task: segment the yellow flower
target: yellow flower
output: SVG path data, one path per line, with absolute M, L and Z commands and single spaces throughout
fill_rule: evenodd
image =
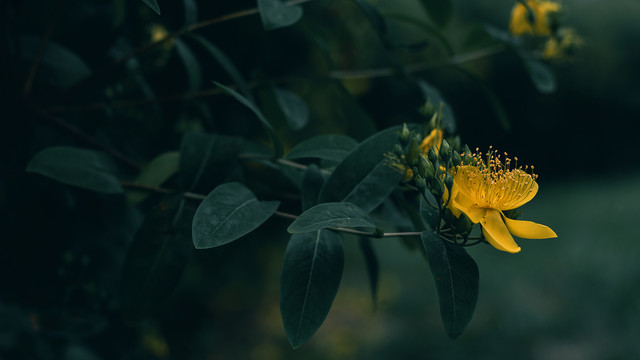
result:
M 560 9 L 560 4 L 554 1 L 536 0 L 526 0 L 526 3 L 533 13 L 533 20 L 528 9 L 520 2 L 516 3 L 512 10 L 509 30 L 513 36 L 518 36 L 528 34 L 546 36 L 550 36 L 552 32 L 551 28 L 553 17 L 559 13 Z
M 431 131 L 429 135 L 422 140 L 420 147 L 422 154 L 426 154 L 431 147 L 435 146 L 436 154 L 440 149 L 442 143 L 443 137 L 443 132 L 440 128 L 436 128 Z
M 548 227 L 534 222 L 508 219 L 502 211 L 518 208 L 532 199 L 538 191 L 538 185 L 535 180 L 535 175 L 528 174 L 520 168 L 516 169 L 509 169 L 510 163 L 508 158 L 503 165 L 498 157 L 490 155 L 489 166 L 462 165 L 458 167 L 455 175 L 450 206 L 454 215 L 459 216 L 461 212 L 467 215 L 473 223 L 480 223 L 485 237 L 490 244 L 499 250 L 516 253 L 521 250 L 514 240 L 512 234 L 518 237 L 532 239 L 540 239 L 557 237 L 556 233 Z
M 583 46 L 583 41 L 581 37 L 576 34 L 575 29 L 567 28 L 559 30 L 557 36 L 550 37 L 545 44 L 545 47 L 541 56 L 546 59 L 570 59 L 573 52 Z

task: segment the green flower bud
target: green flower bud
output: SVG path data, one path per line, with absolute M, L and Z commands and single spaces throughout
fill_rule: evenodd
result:
M 457 166 L 461 164 L 462 163 L 462 159 L 458 151 L 454 150 L 452 154 L 452 161 L 454 166 Z
M 430 182 L 431 192 L 434 196 L 437 199 L 441 199 L 444 192 L 444 186 L 443 182 L 439 179 L 440 178 L 436 176 L 432 178 Z
M 444 179 L 444 183 L 446 187 L 450 194 L 451 194 L 451 190 L 453 185 L 453 177 L 447 172 L 446 171 Z
M 470 150 L 466 144 L 463 148 L 463 163 L 464 165 L 468 165 L 472 163 L 473 158 Z
M 427 185 L 426 182 L 425 178 L 418 174 L 416 177 L 415 183 L 417 188 L 422 192 L 425 190 Z
M 431 117 L 435 111 L 435 108 L 433 104 L 430 100 L 431 99 L 427 99 L 427 101 L 419 108 L 419 112 L 424 116 L 427 117 Z
M 395 144 L 393 148 L 393 153 L 399 157 L 402 157 L 400 156 L 404 155 L 404 151 L 401 145 L 399 144 Z
M 427 154 L 428 158 L 431 162 L 435 164 L 438 160 L 438 157 L 436 152 L 435 147 L 431 147 L 428 151 Z
M 451 157 L 451 148 L 449 144 L 446 140 L 443 139 L 442 142 L 440 149 L 440 156 L 445 163 L 448 162 Z
M 455 228 L 458 233 L 463 234 L 468 233 L 471 229 L 473 225 L 473 224 L 469 218 L 463 213 L 462 213 L 459 218 L 455 219 L 454 224 Z
M 401 141 L 403 144 L 407 144 L 411 135 L 411 131 L 408 128 L 406 124 L 407 123 L 403 123 L 403 126 L 400 132 L 399 137 Z
M 433 166 L 429 160 L 422 154 L 419 155 L 418 164 L 418 170 L 420 175 L 427 179 L 429 179 L 435 175 L 435 170 Z
M 409 165 L 413 166 L 417 165 L 419 154 L 420 156 L 421 152 L 419 145 L 415 138 L 412 138 L 411 141 L 408 152 L 406 155 L 407 160 Z

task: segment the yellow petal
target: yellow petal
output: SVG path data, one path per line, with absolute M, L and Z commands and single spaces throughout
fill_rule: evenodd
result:
M 482 218 L 481 222 L 483 233 L 485 237 L 491 245 L 500 250 L 512 253 L 516 253 L 521 250 L 514 240 L 502 219 L 500 212 L 492 209 L 487 209 L 484 218 Z
M 452 213 L 458 217 L 460 211 L 465 213 L 473 223 L 478 223 L 485 215 L 486 209 L 478 207 L 478 206 L 461 192 L 457 192 L 457 195 L 452 200 L 450 204 L 450 209 L 452 209 Z M 453 210 L 455 209 L 458 210 L 457 213 Z
M 521 238 L 534 239 L 540 239 L 553 238 L 557 237 L 556 233 L 553 230 L 546 226 L 529 221 L 523 221 L 510 219 L 503 215 L 502 213 L 502 217 L 505 223 L 508 230 L 514 235 Z

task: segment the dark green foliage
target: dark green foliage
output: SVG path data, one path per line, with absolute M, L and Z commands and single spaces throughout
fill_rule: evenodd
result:
M 344 261 L 343 249 L 341 236 L 337 233 L 327 230 L 318 230 L 313 232 L 309 232 L 292 235 L 285 252 L 282 269 L 280 284 L 280 308 L 285 331 L 291 345 L 294 349 L 300 347 L 314 334 L 324 321 L 330 309 L 339 287 L 342 276 Z
M 157 0 L 141 0 L 160 16 L 161 13 Z
M 377 304 L 377 297 L 379 277 L 379 262 L 374 249 L 371 239 L 364 237 L 360 237 L 358 242 L 364 259 L 367 271 L 369 282 L 374 308 Z
M 436 24 L 441 27 L 445 27 L 450 21 L 452 17 L 453 13 L 453 5 L 451 0 L 420 0 L 420 2 L 427 12 L 431 20 Z
M 243 185 L 239 183 L 228 183 L 216 187 L 202 202 L 198 208 L 193 219 L 192 229 L 193 243 L 197 249 L 206 249 L 224 245 L 241 237 L 252 231 L 273 215 L 279 205 L 279 201 L 260 201 Z
M 303 211 L 307 210 L 317 204 L 317 200 L 320 190 L 324 183 L 324 177 L 320 169 L 316 165 L 312 164 L 305 171 L 303 175 L 302 181 L 301 194 L 301 203 Z
M 162 310 L 178 283 L 192 248 L 189 240 L 191 220 L 194 214 L 197 203 L 183 198 L 180 194 L 175 194 L 164 198 L 152 209 L 137 232 L 133 241 L 130 246 L 123 266 L 120 293 L 120 302 L 126 319 L 130 321 L 138 321 L 156 315 Z
M 304 100 L 294 93 L 280 88 L 274 87 L 274 91 L 277 102 L 290 127 L 295 131 L 303 129 L 309 123 L 309 110 Z
M 267 30 L 271 30 L 292 25 L 296 23 L 303 16 L 303 10 L 301 6 L 294 6 L 286 5 L 280 0 L 258 0 L 257 2 L 264 29 Z
M 347 154 L 357 147 L 358 143 L 350 137 L 342 135 L 320 135 L 306 140 L 298 144 L 288 152 L 286 157 L 289 159 L 310 158 L 317 158 L 336 161 L 342 161 Z
M 301 233 L 314 231 L 330 227 L 344 227 L 348 228 L 361 227 L 375 228 L 375 225 L 373 221 L 364 210 L 350 203 L 344 202 L 338 202 L 336 203 L 321 203 L 303 212 L 287 229 L 291 233 Z
M 384 154 L 390 151 L 398 141 L 399 125 L 382 131 L 365 140 L 344 159 L 336 168 L 326 182 L 319 195 L 319 202 L 349 201 L 361 207 L 367 211 L 371 211 L 385 199 L 393 190 L 404 174 L 385 164 Z
M 439 298 L 441 314 L 445 329 L 450 338 L 454 339 L 460 336 L 473 316 L 478 296 L 479 273 L 475 262 L 460 245 L 444 241 L 435 233 L 431 231 L 424 231 L 421 237 L 427 256 Z
M 63 183 L 95 191 L 107 193 L 122 193 L 123 189 L 117 177 L 118 170 L 112 159 L 107 155 L 103 153 L 95 151 L 62 146 L 58 146 L 44 149 L 33 157 L 27 166 L 27 171 L 46 176 Z

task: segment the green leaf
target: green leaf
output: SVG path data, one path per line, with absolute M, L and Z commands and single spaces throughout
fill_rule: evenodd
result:
M 303 175 L 301 192 L 301 196 L 302 210 L 305 211 L 317 204 L 318 195 L 324 183 L 324 178 L 321 171 L 314 163 L 308 166 Z
M 241 150 L 243 143 L 243 138 L 214 134 L 207 134 L 196 132 L 188 132 L 183 137 L 180 149 L 180 180 L 181 188 L 187 191 L 202 192 L 206 192 L 218 185 L 228 180 L 229 175 L 237 164 L 237 154 Z
M 434 208 L 427 203 L 423 196 L 420 196 L 420 213 L 422 217 L 432 230 L 435 230 L 440 223 L 441 217 L 440 219 L 440 214 L 439 210 Z M 426 195 L 429 199 L 430 203 L 436 206 L 437 202 L 434 196 L 430 192 L 426 192 Z
M 421 236 L 436 287 L 439 298 L 441 314 L 445 329 L 450 338 L 455 339 L 462 333 L 473 316 L 478 296 L 479 273 L 476 263 L 461 246 L 440 239 L 438 235 L 430 231 L 424 231 Z
M 427 12 L 431 20 L 440 27 L 445 27 L 450 21 L 452 17 L 453 13 L 453 5 L 451 0 L 419 0 Z
M 38 81 L 44 81 L 60 88 L 67 88 L 76 83 L 90 76 L 92 72 L 88 65 L 78 55 L 55 42 L 49 41 L 41 60 L 37 78 Z M 23 36 L 20 40 L 20 53 L 22 58 L 31 62 L 39 54 L 42 43 L 42 39 L 31 36 Z
M 224 69 L 246 98 L 253 103 L 254 99 L 248 84 L 240 72 L 226 54 L 202 36 L 196 34 L 190 33 L 189 37 L 193 39 L 203 47 L 220 65 Z
M 399 142 L 398 134 L 401 127 L 396 126 L 377 133 L 364 141 L 346 157 L 336 168 L 326 182 L 319 195 L 319 202 L 331 202 L 350 201 L 368 212 L 384 201 L 387 196 L 393 191 L 403 174 L 384 164 L 384 154 L 392 150 L 393 146 Z M 412 125 L 409 127 L 419 132 L 421 127 L 417 125 Z
M 35 155 L 27 165 L 26 171 L 43 175 L 63 183 L 95 191 L 106 193 L 122 193 L 123 191 L 120 181 L 117 177 L 117 168 L 115 164 L 107 154 L 101 152 L 70 147 L 62 146 L 57 146 L 44 149 Z
M 381 160 L 372 171 L 363 178 L 342 201 L 354 203 L 366 211 L 370 212 L 383 202 L 393 191 L 403 177 L 403 173 L 393 168 L 389 165 L 387 160 Z
M 350 152 L 357 147 L 358 143 L 350 137 L 342 135 L 321 135 L 303 141 L 290 150 L 286 157 L 288 159 L 311 158 L 317 158 L 338 161 L 342 161 L 348 154 Z
M 428 45 L 428 41 L 422 41 L 410 44 L 400 44 L 390 38 L 388 34 L 388 30 L 386 22 L 383 16 L 379 13 L 377 9 L 364 0 L 353 0 L 363 12 L 374 29 L 385 47 L 391 50 L 395 50 L 397 49 L 409 52 L 420 51 L 424 49 Z
M 178 38 L 174 38 L 173 40 L 178 54 L 184 64 L 187 72 L 188 78 L 189 90 L 194 91 L 198 90 L 202 84 L 202 70 L 199 62 L 197 58 L 192 51 L 186 44 L 185 42 Z
M 348 228 L 359 227 L 366 227 L 375 228 L 375 224 L 365 211 L 353 204 L 344 202 L 339 202 L 335 203 L 321 203 L 311 208 L 304 212 L 288 227 L 287 231 L 291 233 L 301 233 L 314 231 L 325 228 L 332 227 L 344 227 Z
M 555 92 L 556 86 L 556 82 L 554 74 L 548 66 L 540 62 L 528 59 L 524 59 L 526 67 L 529 73 L 531 79 L 534 85 L 539 92 L 545 94 L 549 94 Z
M 161 14 L 161 13 L 157 0 L 142 0 L 143 2 L 159 15 Z
M 295 131 L 301 130 L 303 128 L 309 123 L 309 110 L 307 105 L 304 100 L 297 95 L 289 91 L 275 87 L 274 91 L 278 104 L 290 127 Z
M 339 287 L 344 265 L 344 256 L 343 247 L 340 235 L 334 232 L 326 230 L 319 230 L 312 232 L 292 235 L 285 252 L 280 282 L 280 309 L 285 331 L 291 345 L 295 349 L 299 347 L 312 337 L 322 324 L 330 309 Z
M 180 160 L 180 153 L 176 151 L 164 153 L 158 156 L 143 168 L 140 174 L 132 183 L 141 185 L 152 186 L 160 186 L 173 175 L 178 172 Z M 126 195 L 128 204 L 135 205 L 145 200 L 150 195 L 149 191 L 128 190 Z
M 285 4 L 280 0 L 258 0 L 257 2 L 264 29 L 269 30 L 285 27 L 295 24 L 303 15 L 303 10 L 301 6 L 297 5 L 289 5 Z
M 184 5 L 185 19 L 185 25 L 189 25 L 197 23 L 198 13 L 198 8 L 196 0 L 183 0 Z
M 359 245 L 365 260 L 365 264 L 369 278 L 369 283 L 371 291 L 372 299 L 375 307 L 377 303 L 377 293 L 379 274 L 379 264 L 370 238 L 360 237 L 359 240 Z
M 223 245 L 240 238 L 258 227 L 276 212 L 279 205 L 279 201 L 259 201 L 250 190 L 240 183 L 228 183 L 216 187 L 202 202 L 198 208 L 193 219 L 192 231 L 194 246 L 198 249 L 206 249 Z
M 131 321 L 137 321 L 151 316 L 160 312 L 177 285 L 192 249 L 190 224 L 195 210 L 195 205 L 180 194 L 176 194 L 164 198 L 151 210 L 138 230 L 129 248 L 123 265 L 120 292 L 120 301 L 125 317 Z
M 283 152 L 282 148 L 282 144 L 278 138 L 276 133 L 274 129 L 261 112 L 256 105 L 235 91 L 221 84 L 214 82 L 214 84 L 221 88 L 225 92 L 233 97 L 242 104 L 251 110 L 258 118 L 262 124 L 270 138 L 274 147 L 275 157 L 277 158 L 281 157 Z

